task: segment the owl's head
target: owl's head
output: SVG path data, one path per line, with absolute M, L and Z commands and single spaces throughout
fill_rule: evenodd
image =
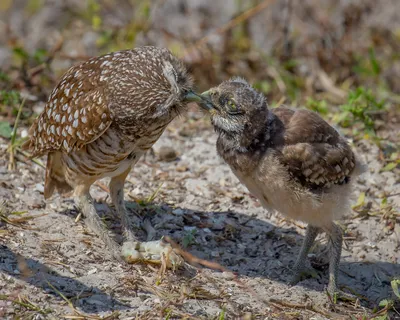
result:
M 258 92 L 245 80 L 241 78 L 233 78 L 205 92 L 201 95 L 204 99 L 208 99 L 210 103 L 206 105 L 203 104 L 203 108 L 207 108 L 210 113 L 213 126 L 218 133 L 241 139 L 246 137 L 255 136 L 264 129 L 267 121 L 268 111 L 266 100 L 264 96 Z

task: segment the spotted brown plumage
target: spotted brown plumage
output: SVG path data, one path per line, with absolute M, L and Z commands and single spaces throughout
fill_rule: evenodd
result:
M 342 245 L 342 231 L 333 221 L 349 209 L 349 200 L 351 192 L 351 178 L 362 172 L 363 166 L 344 137 L 340 134 L 317 114 L 307 110 L 282 107 L 269 110 L 264 96 L 256 91 L 244 79 L 234 78 L 202 94 L 202 96 L 211 102 L 204 106 L 210 111 L 212 124 L 218 134 L 217 145 L 217 152 L 229 165 L 236 176 L 262 204 L 266 208 L 278 211 L 288 217 L 308 223 L 306 235 L 294 269 L 295 274 L 291 282 L 293 284 L 300 280 L 300 275 L 304 268 L 307 254 L 319 232 L 326 232 L 332 245 L 329 266 L 329 282 L 328 289 L 331 294 L 336 293 L 345 294 L 337 289 L 337 277 Z
M 47 160 L 44 196 L 49 198 L 56 189 L 61 193 L 73 190 L 76 202 L 82 211 L 92 229 L 98 234 L 111 249 L 116 257 L 120 257 L 120 248 L 108 235 L 95 211 L 89 192 L 90 187 L 96 180 L 106 177 L 111 177 L 110 187 L 111 197 L 117 211 L 120 215 L 126 241 L 131 242 L 128 253 L 138 258 L 156 260 L 157 256 L 166 249 L 155 242 L 150 245 L 140 244 L 130 227 L 130 219 L 123 204 L 123 187 L 126 176 L 143 153 L 150 149 L 173 119 L 184 110 L 187 102 L 199 100 L 192 90 L 193 82 L 184 65 L 166 49 L 148 46 L 124 51 L 116 52 L 93 58 L 69 69 L 52 92 L 43 110 L 30 129 L 30 140 L 23 146 L 35 156 L 47 155 Z
M 276 145 L 280 150 L 282 162 L 286 165 L 289 171 L 294 178 L 299 180 L 302 185 L 314 189 L 328 188 L 335 184 L 340 184 L 348 182 L 355 166 L 355 160 L 353 152 L 343 137 L 325 121 L 320 118 L 317 114 L 308 110 L 301 109 L 297 111 L 283 107 L 270 110 L 276 117 L 277 121 L 282 123 L 282 135 L 281 146 L 277 140 Z M 276 141 L 279 135 L 275 135 L 275 138 L 271 141 Z

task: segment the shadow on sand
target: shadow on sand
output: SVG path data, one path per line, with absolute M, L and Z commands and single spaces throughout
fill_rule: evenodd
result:
M 0 245 L 0 271 L 10 276 L 23 281 L 40 289 L 62 301 L 63 299 L 60 294 L 69 299 L 74 306 L 87 313 L 111 311 L 129 308 L 129 306 L 117 300 L 96 287 L 88 286 L 81 282 L 73 278 L 61 275 L 54 270 L 34 259 L 29 258 L 16 254 L 5 245 Z
M 153 204 L 145 206 L 140 206 L 132 202 L 127 202 L 127 207 L 150 220 L 156 231 L 156 239 L 166 234 L 178 241 L 186 242 L 188 251 L 200 258 L 212 260 L 233 271 L 249 277 L 261 277 L 284 283 L 290 278 L 291 273 L 290 268 L 293 264 L 300 249 L 303 236 L 297 233 L 294 228 L 285 229 L 277 227 L 265 220 L 258 219 L 245 214 L 234 212 L 204 212 L 194 211 L 183 208 L 172 208 L 165 204 Z M 35 286 L 60 299 L 60 295 L 48 284 L 49 282 L 61 293 L 68 298 L 73 298 L 85 294 L 89 297 L 72 300 L 73 305 L 85 312 L 99 312 L 125 309 L 129 307 L 97 288 L 88 286 L 77 280 L 62 275 L 36 260 L 24 257 L 31 274 L 27 277 L 22 274 L 15 274 L 19 257 L 5 245 L 0 245 L 0 271 Z M 383 262 L 348 262 L 347 251 L 343 250 L 339 278 L 339 286 L 348 287 L 369 300 L 370 306 L 391 295 L 390 279 L 400 275 L 400 265 Z M 323 292 L 328 280 L 327 250 L 326 244 L 315 246 L 311 259 L 311 264 L 316 271 L 316 277 L 306 279 L 297 285 Z M 121 233 L 118 226 L 112 227 L 116 234 Z M 74 214 L 70 211 L 66 214 L 74 218 Z M 102 302 L 96 304 L 95 299 Z M 114 217 L 107 217 L 115 221 Z

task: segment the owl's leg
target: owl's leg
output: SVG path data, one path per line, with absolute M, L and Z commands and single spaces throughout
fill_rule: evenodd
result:
M 327 234 L 330 245 L 330 250 L 329 273 L 329 281 L 327 290 L 331 297 L 335 299 L 338 298 L 346 300 L 355 300 L 356 298 L 354 295 L 346 293 L 338 289 L 337 283 L 341 253 L 342 249 L 343 237 L 341 228 L 333 222 L 332 222 L 331 226 L 324 230 Z
M 94 201 L 91 196 L 89 192 L 90 185 L 80 185 L 74 188 L 74 199 L 76 204 L 85 218 L 85 222 L 92 231 L 98 235 L 112 253 L 113 257 L 122 262 L 121 251 L 120 246 L 110 237 L 107 230 L 97 212 L 94 205 Z
M 126 209 L 124 201 L 124 185 L 126 178 L 130 171 L 130 168 L 124 172 L 120 175 L 112 178 L 109 185 L 110 191 L 111 199 L 119 216 L 121 220 L 122 229 L 124 241 L 129 241 L 131 242 L 138 241 L 137 236 L 133 231 L 133 228 L 139 229 L 141 225 L 140 219 L 136 216 L 130 217 Z
M 132 230 L 132 225 L 139 229 L 141 223 L 138 217 L 134 216 L 133 222 L 129 215 L 124 204 L 124 193 L 123 189 L 125 180 L 130 170 L 129 168 L 128 170 L 118 176 L 112 178 L 110 182 L 110 190 L 112 201 L 115 206 L 116 210 L 121 218 L 121 222 L 125 241 L 122 247 L 122 255 L 126 261 L 131 263 L 142 262 L 161 263 L 162 257 L 164 255 L 167 261 L 167 265 L 172 266 L 182 264 L 182 258 L 174 252 L 171 246 L 162 240 L 145 242 L 140 242 L 135 234 Z
M 307 228 L 306 233 L 300 252 L 298 256 L 295 264 L 292 270 L 294 274 L 292 278 L 289 282 L 290 285 L 294 285 L 299 282 L 302 278 L 303 274 L 305 270 L 305 265 L 308 253 L 312 246 L 318 234 L 321 230 L 319 227 L 311 226 L 313 225 L 308 225 Z

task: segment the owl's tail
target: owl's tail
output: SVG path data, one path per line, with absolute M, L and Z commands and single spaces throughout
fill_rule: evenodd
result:
M 64 174 L 63 165 L 61 159 L 61 152 L 49 152 L 47 158 L 46 173 L 45 177 L 44 194 L 44 198 L 46 199 L 50 198 L 53 194 L 55 189 L 61 194 L 72 191 L 71 186 L 66 182 Z

